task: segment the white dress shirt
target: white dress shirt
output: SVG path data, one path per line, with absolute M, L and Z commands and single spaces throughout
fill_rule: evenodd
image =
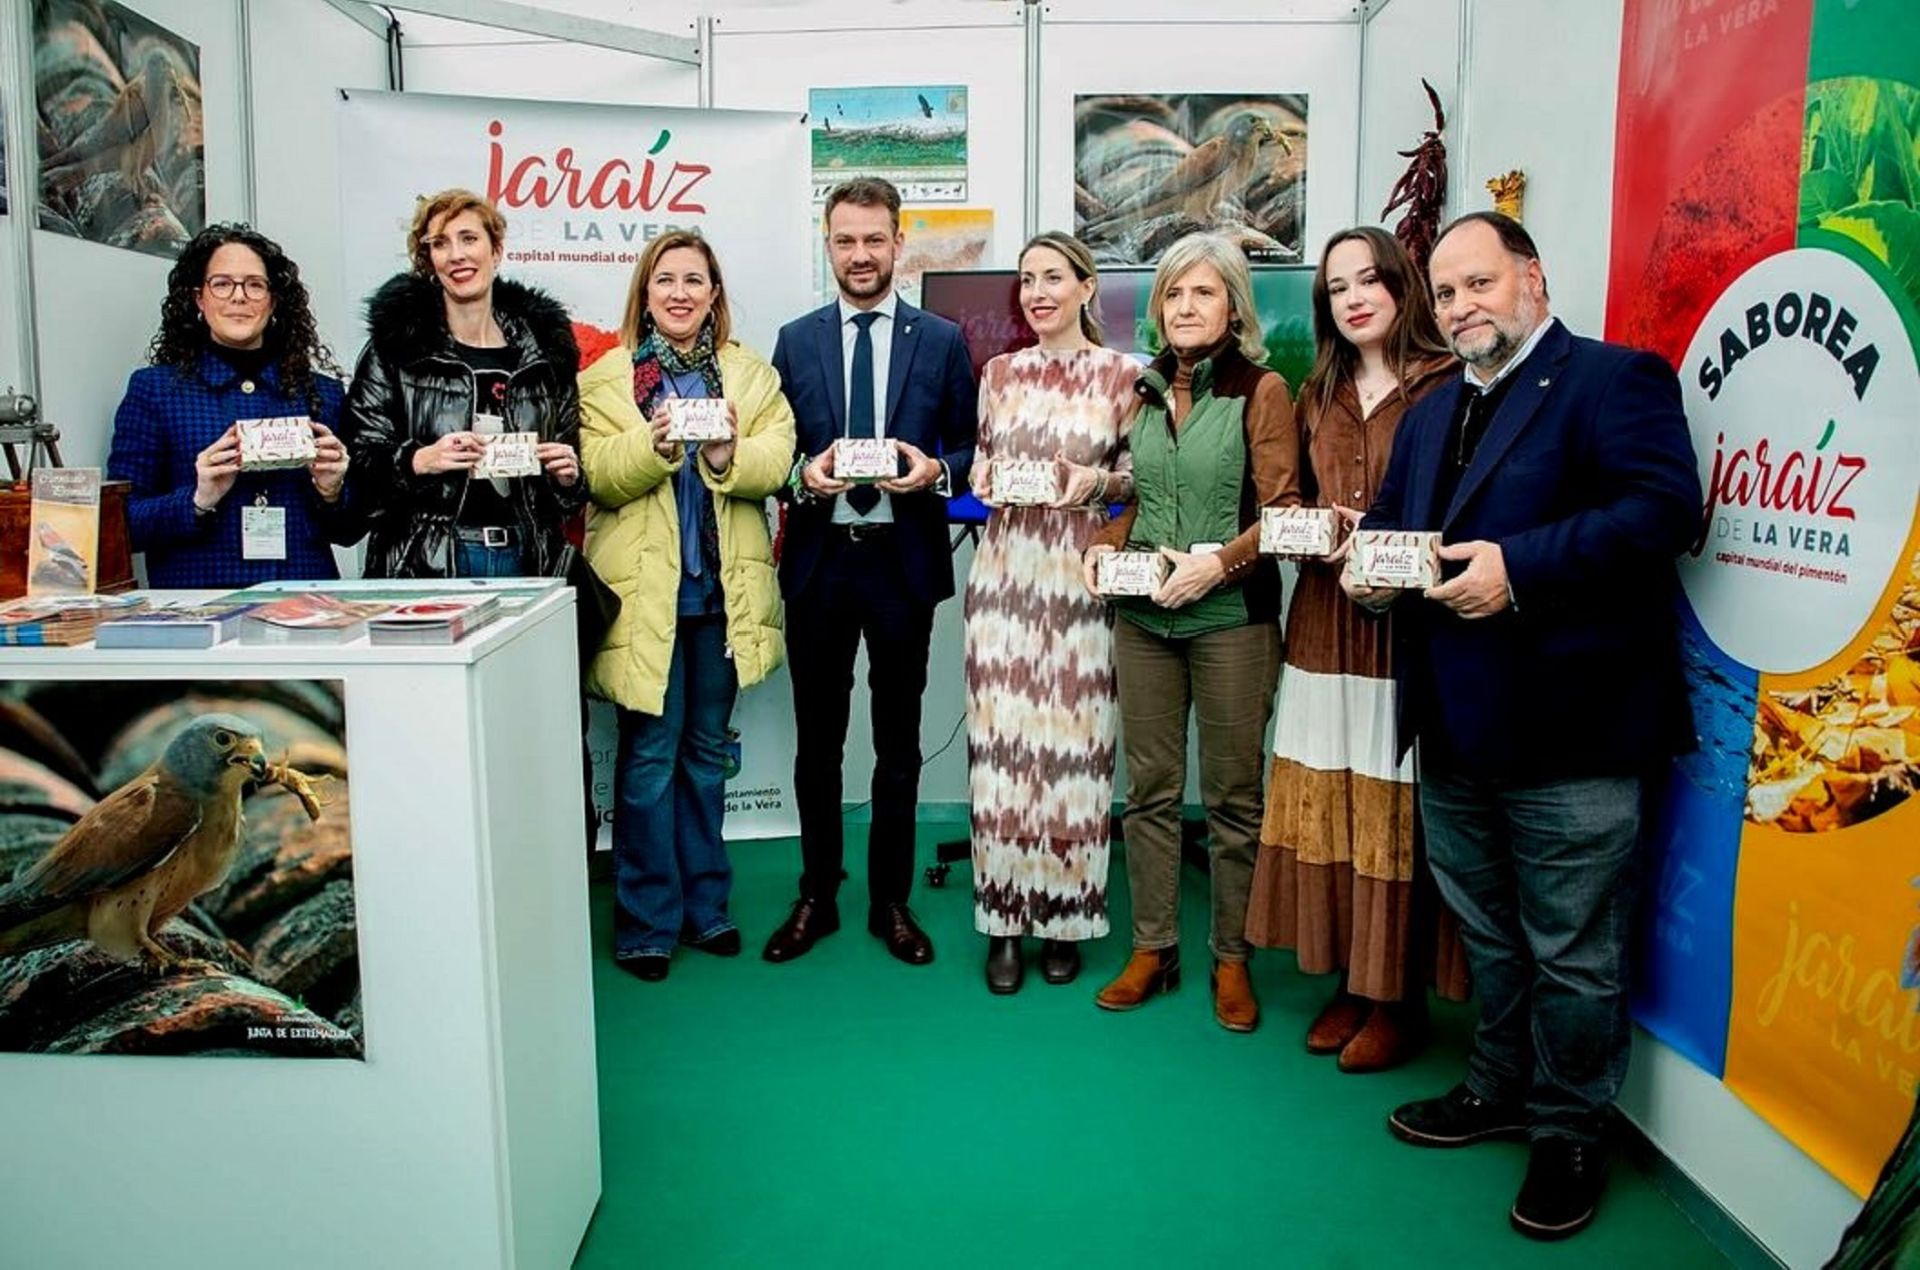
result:
M 870 326 L 873 359 L 874 435 L 883 439 L 887 434 L 886 401 L 894 323 L 898 301 L 897 293 L 890 290 L 880 303 L 865 311 L 881 315 Z M 841 296 L 837 300 L 842 337 L 843 400 L 851 401 L 852 358 L 859 329 L 852 318 L 861 312 Z M 865 516 L 858 512 L 842 497 L 836 499 L 831 519 L 834 524 L 872 523 L 891 523 L 893 519 L 890 494 L 881 492 L 879 501 Z M 846 422 L 842 419 L 843 435 Z

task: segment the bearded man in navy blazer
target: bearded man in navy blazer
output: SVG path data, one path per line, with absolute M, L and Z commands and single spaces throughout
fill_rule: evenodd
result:
M 1441 1148 L 1501 1137 L 1530 1139 L 1530 1163 L 1509 1219 L 1523 1235 L 1562 1239 L 1590 1222 L 1604 1183 L 1605 1124 L 1626 1068 L 1630 1038 L 1625 953 L 1637 890 L 1640 817 L 1647 782 L 1694 739 L 1677 650 L 1675 557 L 1693 544 L 1703 511 L 1699 474 L 1674 370 L 1657 356 L 1574 336 L 1548 313 L 1546 280 L 1532 239 L 1516 221 L 1496 213 L 1469 213 L 1442 230 L 1428 269 L 1438 319 L 1465 366 L 1463 379 L 1427 396 L 1404 416 L 1379 494 L 1363 527 L 1441 532 L 1444 581 L 1420 594 L 1343 585 L 1362 605 L 1394 609 L 1401 746 L 1416 743 L 1428 858 L 1443 896 L 1460 921 L 1481 1010 L 1464 1082 L 1444 1096 L 1398 1107 L 1388 1125 L 1404 1141 Z
M 950 491 L 965 490 L 975 437 L 977 390 L 968 351 L 956 324 L 902 302 L 893 291 L 893 269 L 902 244 L 899 193 L 885 180 L 856 178 L 831 190 L 822 213 L 828 253 L 839 291 L 836 301 L 781 328 L 772 359 L 796 418 L 798 447 L 780 573 L 796 719 L 795 783 L 804 863 L 799 899 L 763 951 L 767 961 L 791 961 L 839 926 L 837 894 L 843 875 L 842 764 L 859 642 L 867 642 L 874 761 L 868 851 L 869 929 L 900 961 L 921 965 L 933 960 L 932 944 L 907 907 L 914 867 L 915 818 L 921 761 L 920 721 L 935 606 L 955 593 L 945 508 Z M 835 478 L 832 446 L 841 437 L 890 439 L 897 444 L 899 475 L 861 487 Z

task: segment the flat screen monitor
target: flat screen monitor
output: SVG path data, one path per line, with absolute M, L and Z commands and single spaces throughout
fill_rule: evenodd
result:
M 976 375 L 992 357 L 1032 345 L 1036 340 L 1019 310 L 1017 271 L 1002 270 L 928 271 L 922 278 L 922 307 L 958 323 L 965 337 Z M 1294 393 L 1312 366 L 1314 350 L 1310 292 L 1313 268 L 1307 265 L 1251 265 L 1255 304 L 1265 332 L 1269 366 L 1281 373 Z M 1096 303 L 1106 345 L 1147 362 L 1160 351 L 1148 305 L 1154 272 L 1153 268 L 1103 268 Z M 959 522 L 984 522 L 987 511 L 969 492 L 949 500 L 949 519 Z

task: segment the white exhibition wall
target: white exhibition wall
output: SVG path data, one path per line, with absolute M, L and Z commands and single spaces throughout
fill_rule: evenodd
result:
M 341 365 L 350 371 L 364 338 L 359 296 L 346 294 L 341 263 L 340 187 L 357 176 L 352 164 L 342 164 L 334 138 L 334 111 L 340 89 L 385 89 L 387 82 L 386 45 L 326 3 L 281 3 L 254 4 L 252 33 L 256 192 L 256 224 L 300 265 L 322 336 Z
M 1526 221 L 1542 247 L 1557 313 L 1581 333 L 1601 333 L 1609 244 L 1614 104 L 1623 0 L 1214 0 L 1169 23 L 1160 0 L 1050 0 L 1040 32 L 1038 154 L 1025 161 L 1025 35 L 1017 5 L 941 0 L 885 6 L 842 0 L 801 0 L 772 6 L 714 5 L 713 105 L 803 111 L 809 86 L 961 83 L 969 86 L 971 204 L 995 209 L 994 265 L 1007 266 L 1024 235 L 1028 171 L 1039 174 L 1039 224 L 1070 224 L 1071 98 L 1076 91 L 1306 90 L 1310 101 L 1309 256 L 1332 228 L 1374 219 L 1431 117 L 1419 80 L 1432 82 L 1447 110 L 1452 213 L 1491 205 L 1483 182 L 1513 167 L 1527 172 Z M 358 301 L 342 287 L 337 185 L 355 176 L 331 146 L 333 87 L 385 87 L 385 45 L 321 0 L 252 0 L 258 224 L 290 249 L 312 286 L 324 336 L 348 364 L 361 343 Z M 1622 1106 L 1675 1163 L 1787 1265 L 1814 1266 L 1826 1259 L 1858 1201 L 1709 1077 L 1643 1035 Z M 76 464 L 103 459 L 114 406 L 153 329 L 168 262 L 35 232 L 42 394 Z M 690 67 L 401 12 L 409 91 L 681 105 L 698 102 L 698 74 Z M 235 147 L 240 127 L 238 5 L 190 0 L 135 0 L 141 11 L 201 43 L 207 119 L 209 217 L 242 215 L 246 195 Z M 928 755 L 948 741 L 962 715 L 959 604 L 941 610 L 922 731 Z M 575 0 L 566 8 L 690 35 L 694 5 L 612 5 Z M 966 800 L 964 736 L 926 769 L 922 798 L 935 805 Z M 0 388 L 19 373 L 12 307 L 0 304 Z M 861 773 L 870 754 L 862 689 L 847 770 Z M 0 289 L 14 286 L 8 253 L 0 251 Z

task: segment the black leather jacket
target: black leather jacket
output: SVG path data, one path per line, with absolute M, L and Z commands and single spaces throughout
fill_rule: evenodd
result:
M 445 577 L 454 574 L 453 531 L 469 481 L 463 474 L 416 475 L 411 464 L 416 451 L 446 435 L 472 428 L 475 390 L 472 373 L 457 356 L 446 324 L 441 293 L 431 278 L 409 273 L 390 278 L 367 302 L 370 339 L 356 367 L 343 419 L 357 497 L 370 514 L 366 577 Z M 541 439 L 578 447 L 580 420 L 577 385 L 578 353 L 565 308 L 539 290 L 496 278 L 492 292 L 494 316 L 519 359 L 501 413 L 508 430 L 537 432 Z M 564 546 L 563 522 L 586 503 L 585 476 L 569 489 L 542 475 L 510 482 L 514 513 L 523 541 L 530 544 L 529 569 L 543 575 L 552 573 Z

